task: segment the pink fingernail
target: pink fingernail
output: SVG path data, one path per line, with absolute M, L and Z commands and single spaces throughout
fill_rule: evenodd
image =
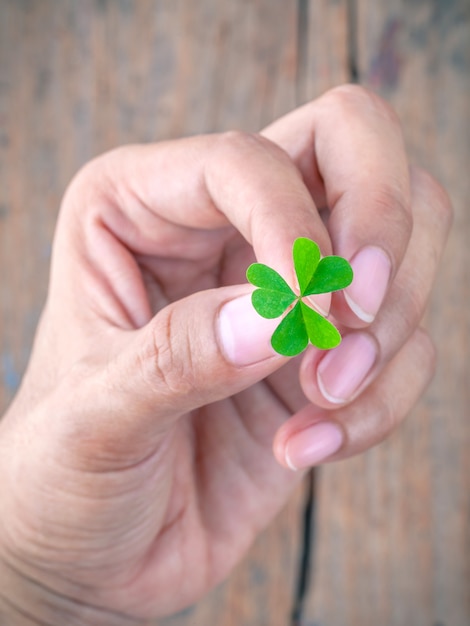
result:
M 372 368 L 377 358 L 377 349 L 374 340 L 368 335 L 364 333 L 352 333 L 345 336 L 339 346 L 325 354 L 317 368 L 317 382 L 322 395 L 330 402 L 337 404 L 344 403 L 354 395 Z
M 218 335 L 221 348 L 229 361 L 238 366 L 250 365 L 276 355 L 271 345 L 271 336 L 279 323 L 279 319 L 266 319 L 262 317 L 255 311 L 251 302 L 251 293 L 230 301 L 223 305 L 219 313 L 218 328 Z
M 287 465 L 293 470 L 314 466 L 322 462 L 340 449 L 343 443 L 343 433 L 339 426 L 330 422 L 320 422 L 293 435 L 289 440 L 286 446 L 285 453 L 285 460 Z
M 370 246 L 362 249 L 353 257 L 351 263 L 354 273 L 354 278 L 352 283 L 344 292 L 346 300 L 354 313 L 364 322 L 371 323 L 375 317 L 383 301 L 388 287 L 391 273 L 391 263 L 387 254 L 380 248 Z

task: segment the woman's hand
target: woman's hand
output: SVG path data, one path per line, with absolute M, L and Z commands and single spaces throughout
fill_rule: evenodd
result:
M 177 611 L 198 599 L 230 571 L 254 538 L 278 512 L 303 474 L 291 470 L 353 455 L 381 441 L 404 418 L 432 376 L 434 355 L 431 342 L 419 326 L 451 219 L 447 196 L 429 175 L 409 167 L 397 118 L 383 101 L 360 88 L 348 86 L 334 90 L 274 123 L 260 135 L 232 133 L 117 149 L 88 164 L 73 181 L 64 199 L 54 244 L 50 288 L 29 366 L 19 393 L 0 426 L 0 607 L 17 615 L 31 614 L 51 624 L 127 624 Z M 311 347 L 303 357 L 289 360 L 272 352 L 270 337 L 279 320 L 264 320 L 253 311 L 244 273 L 254 259 L 271 265 L 293 284 L 292 243 L 299 235 L 317 240 L 324 255 L 334 252 L 350 259 L 356 274 L 352 286 L 331 300 L 331 313 L 345 334 L 341 347 L 325 354 Z M 330 307 L 329 297 L 317 299 L 323 310 Z

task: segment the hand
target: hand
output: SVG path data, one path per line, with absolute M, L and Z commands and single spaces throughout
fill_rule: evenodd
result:
M 259 136 L 235 133 L 118 149 L 91 162 L 75 178 L 65 196 L 55 236 L 49 293 L 24 382 L 0 427 L 0 482 L 3 488 L 0 517 L 0 597 L 11 610 L 35 615 L 50 623 L 126 624 L 174 612 L 199 598 L 229 572 L 259 532 L 281 508 L 303 472 L 289 470 L 347 457 L 376 444 L 394 429 L 420 395 L 432 375 L 433 348 L 426 334 L 418 329 L 451 217 L 446 194 L 426 173 L 409 169 L 398 122 L 386 104 L 360 88 L 343 86 L 274 123 Z M 289 360 L 274 353 L 268 340 L 278 321 L 264 320 L 253 311 L 244 272 L 254 259 L 269 264 L 293 283 L 292 242 L 298 235 L 315 239 L 325 255 L 335 252 L 351 260 L 356 278 L 346 293 L 331 299 L 331 312 L 346 336 L 339 349 L 325 354 L 312 348 L 301 358 Z M 317 304 L 327 310 L 330 299 L 321 298 Z

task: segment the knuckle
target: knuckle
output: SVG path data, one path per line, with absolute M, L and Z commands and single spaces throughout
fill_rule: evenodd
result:
M 119 180 L 116 180 L 116 167 L 125 162 L 129 159 L 129 155 L 136 151 L 138 144 L 125 144 L 114 148 L 96 156 L 84 164 L 75 175 L 70 184 L 69 188 L 79 187 L 81 192 L 86 191 L 87 189 L 104 194 L 110 188 L 114 189 Z
M 430 285 L 423 289 L 419 284 L 423 282 L 420 269 L 411 277 L 403 273 L 401 267 L 392 286 L 387 303 L 387 307 L 384 311 L 376 330 L 379 342 L 384 348 L 387 354 L 396 354 L 401 348 L 404 342 L 408 340 L 417 332 L 426 310 L 430 289 Z M 432 352 L 432 342 L 429 350 Z
M 282 148 L 267 138 L 257 133 L 252 133 L 239 130 L 230 130 L 219 135 L 218 140 L 218 145 L 215 151 L 216 159 L 220 158 L 217 148 L 225 154 L 235 153 L 238 158 L 245 158 L 247 154 L 251 154 L 254 152 L 262 152 L 286 163 L 292 164 L 288 155 Z
M 411 178 L 412 186 L 416 192 L 422 195 L 425 200 L 424 204 L 428 207 L 432 208 L 433 212 L 441 227 L 448 231 L 453 221 L 453 208 L 451 200 L 445 188 L 427 171 L 417 167 L 413 167 L 411 173 Z
M 67 187 L 62 204 L 62 211 L 69 212 L 77 214 L 80 221 L 82 221 L 86 218 L 92 221 L 96 219 L 100 212 L 103 204 L 107 203 L 112 195 L 114 188 L 114 183 L 112 178 L 109 173 L 109 168 L 108 163 L 111 153 L 105 153 L 94 158 L 83 165 L 75 175 Z M 119 151 L 116 148 L 113 153 Z
M 110 152 L 99 155 L 87 162 L 79 169 L 71 183 L 70 186 L 79 186 L 80 188 L 94 186 L 100 181 L 101 177 L 106 169 L 106 164 L 111 155 L 118 152 L 119 148 L 117 148 L 111 152 Z
M 372 91 L 360 85 L 350 84 L 344 84 L 332 89 L 323 96 L 334 106 L 339 108 L 344 114 L 350 112 L 354 114 L 359 110 L 363 110 L 371 112 L 383 118 L 397 127 L 401 128 L 401 123 L 397 114 L 391 105 L 390 105 L 378 95 Z
M 226 145 L 231 146 L 236 148 L 239 147 L 252 146 L 250 145 L 258 144 L 259 139 L 256 134 L 241 130 L 229 130 L 224 132 L 219 135 L 219 141 L 221 145 Z
M 370 192 L 373 197 L 377 210 L 393 220 L 399 220 L 402 228 L 405 227 L 410 232 L 413 225 L 413 221 L 409 198 L 407 194 L 401 185 L 395 184 L 393 180 L 381 183 L 380 187 L 371 188 Z
M 403 312 L 407 317 L 407 322 L 405 322 L 408 327 L 408 334 L 409 336 L 420 322 L 424 314 L 425 302 L 421 293 L 416 290 L 411 290 L 413 291 L 405 290 L 402 296 L 407 310 Z
M 220 152 L 224 155 L 231 154 L 240 155 L 244 156 L 248 152 L 259 149 L 264 147 L 260 137 L 255 134 L 239 130 L 229 130 L 219 135 L 213 154 L 214 154 L 217 161 L 220 157 Z
M 397 254 L 400 258 L 404 254 L 412 233 L 414 221 L 409 198 L 405 190 L 398 184 L 392 180 L 375 187 L 371 186 L 368 193 L 374 208 L 374 213 L 380 221 L 380 231 L 387 234 L 387 241 L 394 242 L 396 253 L 391 257 L 394 258 Z M 364 222 L 363 226 L 365 239 L 370 235 L 370 223 Z
M 192 374 L 191 349 L 185 350 L 184 358 L 180 358 L 181 354 L 180 346 L 183 334 L 179 331 L 177 339 L 174 324 L 174 319 L 171 307 L 161 310 L 148 327 L 150 337 L 144 344 L 144 348 L 139 357 L 140 370 L 143 381 L 154 390 L 158 389 L 159 394 L 172 397 L 176 396 L 181 397 L 188 395 L 194 390 L 194 382 Z
M 260 135 L 241 130 L 229 130 L 219 135 L 219 141 L 220 145 L 242 150 L 249 149 L 254 146 L 258 147 L 269 142 Z
M 396 428 L 400 420 L 395 407 L 394 403 L 381 399 L 379 412 L 380 418 L 380 428 L 377 433 L 377 439 L 376 444 L 386 440 Z

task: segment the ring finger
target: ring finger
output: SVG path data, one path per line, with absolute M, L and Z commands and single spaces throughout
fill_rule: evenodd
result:
M 426 333 L 417 329 L 406 344 L 375 380 L 356 401 L 348 405 L 329 412 L 310 404 L 300 411 L 279 429 L 274 439 L 274 452 L 277 459 L 283 466 L 296 470 L 313 466 L 326 461 L 335 461 L 347 458 L 365 451 L 384 440 L 401 422 L 413 407 L 429 382 L 434 371 L 435 354 L 432 344 Z

